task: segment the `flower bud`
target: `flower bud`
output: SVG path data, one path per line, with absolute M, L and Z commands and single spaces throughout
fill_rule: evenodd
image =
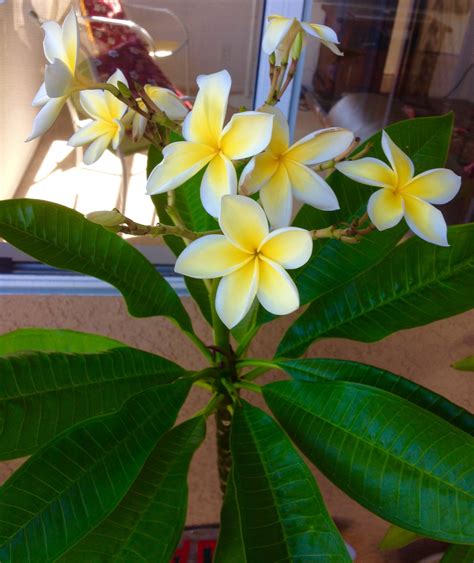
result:
M 293 42 L 291 49 L 290 55 L 292 60 L 297 61 L 300 57 L 303 45 L 303 32 L 301 31 L 299 32 L 298 32 Z
M 88 214 L 86 216 L 87 219 L 92 222 L 106 227 L 115 227 L 121 225 L 126 219 L 124 215 L 120 213 L 117 209 L 114 209 L 110 211 L 101 210 L 103 211 L 95 211 Z

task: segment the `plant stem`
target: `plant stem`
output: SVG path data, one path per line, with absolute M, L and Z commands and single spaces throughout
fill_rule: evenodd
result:
M 254 359 L 248 359 L 242 360 L 237 362 L 237 368 L 248 367 L 248 366 L 253 367 L 263 367 L 269 369 L 282 369 L 276 363 L 268 360 Z
M 231 352 L 230 343 L 230 333 L 226 326 L 222 322 L 217 313 L 215 306 L 215 301 L 218 284 L 218 280 L 212 280 L 211 284 L 210 303 L 211 308 L 214 337 L 214 343 L 215 347 L 221 350 L 226 354 Z M 227 358 L 225 355 L 220 360 L 225 362 Z
M 232 464 L 232 460 L 230 448 L 230 431 L 232 419 L 232 415 L 229 411 L 228 407 L 232 405 L 232 401 L 226 396 L 220 403 L 216 411 L 215 420 L 216 418 L 216 431 L 217 453 L 220 489 L 223 496 L 225 495 L 226 488 L 229 474 Z
M 250 382 L 250 381 L 246 380 L 242 380 L 235 384 L 236 388 L 240 389 L 245 389 L 261 394 L 262 392 L 261 386 Z

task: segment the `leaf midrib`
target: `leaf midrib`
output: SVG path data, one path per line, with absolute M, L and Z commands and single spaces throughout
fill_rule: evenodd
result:
M 151 419 L 156 418 L 159 413 L 155 413 L 135 427 L 133 434 L 128 434 L 125 438 L 109 449 L 89 467 L 85 470 L 81 470 L 80 475 L 65 488 L 44 504 L 42 509 L 20 527 L 16 529 L 14 533 L 9 535 L 7 541 L 0 545 L 1 548 L 11 543 L 15 537 L 36 520 L 52 505 L 57 502 L 60 497 L 68 494 L 73 487 L 78 485 L 79 482 L 86 474 L 91 473 L 110 456 L 111 452 L 115 451 L 122 446 L 129 439 L 150 423 Z M 67 552 L 71 548 L 69 546 L 64 550 L 57 554 L 55 558 Z M 84 532 L 79 539 L 74 545 L 88 533 Z M 112 507 L 104 517 L 106 517 L 113 511 Z M 97 419 L 105 418 L 110 415 L 95 417 Z M 125 491 L 119 501 L 124 497 L 127 491 Z M 16 486 L 14 482 L 9 488 Z M 99 422 L 98 419 L 93 422 Z M 76 441 L 73 442 L 77 445 Z
M 143 520 L 150 507 L 155 501 L 155 496 L 157 488 L 155 488 L 153 497 L 148 497 L 148 500 L 146 502 L 146 507 L 135 521 L 135 523 L 132 528 L 126 542 L 121 548 L 119 552 L 114 554 L 114 558 L 120 556 L 126 549 L 132 549 L 128 547 L 135 532 L 138 526 Z M 176 460 L 169 463 L 162 479 L 162 482 L 168 478 L 174 467 Z M 198 427 L 195 427 L 185 440 L 185 444 L 181 446 L 183 451 L 194 438 L 194 433 Z M 147 458 L 147 462 L 154 453 L 152 451 Z
M 397 457 L 396 455 L 371 442 L 348 430 L 343 427 L 339 426 L 334 422 L 322 416 L 321 413 L 316 414 L 297 403 L 291 403 L 287 398 L 280 395 L 279 398 L 300 409 L 306 413 L 312 416 L 320 419 L 331 426 L 344 432 L 355 439 L 364 443 L 377 450 L 382 452 L 386 455 L 391 456 L 400 462 L 422 474 L 437 481 L 446 486 L 446 485 L 463 496 L 474 499 L 474 491 L 472 494 L 451 484 L 444 481 L 439 477 L 410 463 L 402 458 Z M 387 401 L 391 399 L 386 396 Z
M 354 316 L 351 316 L 342 323 L 335 325 L 328 330 L 331 330 L 340 326 L 349 323 L 358 318 L 366 315 L 377 309 L 384 307 L 408 296 L 413 296 L 421 291 L 431 287 L 432 286 L 437 285 L 447 279 L 455 277 L 461 272 L 465 270 L 470 270 L 474 264 L 474 259 L 470 257 L 456 267 L 450 268 L 446 273 L 435 278 L 427 281 L 427 283 L 416 284 L 401 292 L 395 294 L 390 298 L 368 308 L 363 312 Z M 347 284 L 347 285 L 351 285 L 352 281 Z M 329 332 L 326 329 L 325 332 Z

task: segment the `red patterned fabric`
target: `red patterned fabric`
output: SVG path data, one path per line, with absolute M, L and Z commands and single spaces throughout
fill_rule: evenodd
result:
M 100 81 L 105 81 L 118 68 L 123 71 L 132 89 L 135 81 L 143 85 L 148 84 L 169 88 L 179 96 L 183 95 L 164 74 L 148 52 L 148 47 L 138 35 L 130 29 L 116 25 L 93 22 L 89 22 L 88 27 L 89 34 L 99 52 L 98 56 L 91 60 Z M 128 19 L 119 0 L 81 0 L 81 11 L 83 16 L 99 16 L 117 19 Z

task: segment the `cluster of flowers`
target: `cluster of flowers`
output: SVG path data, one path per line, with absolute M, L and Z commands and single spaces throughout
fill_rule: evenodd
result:
M 299 308 L 298 290 L 286 270 L 300 267 L 309 260 L 312 250 L 311 232 L 290 226 L 293 215 L 293 199 L 328 212 L 339 208 L 337 197 L 327 182 L 313 169 L 320 164 L 337 159 L 349 151 L 354 142 L 353 132 L 335 127 L 314 132 L 291 145 L 288 123 L 281 111 L 271 105 L 265 105 L 257 110 L 237 113 L 224 125 L 232 79 L 227 70 L 196 78 L 199 89 L 192 111 L 188 110 L 174 93 L 164 88 L 145 86 L 145 93 L 168 118 L 181 126 L 183 140 L 169 144 L 163 148 L 163 161 L 152 171 L 147 184 L 147 193 L 152 195 L 176 189 L 205 167 L 199 193 L 203 207 L 212 216 L 218 218 L 222 234 L 206 235 L 191 243 L 177 259 L 176 271 L 186 276 L 205 279 L 222 278 L 216 293 L 216 310 L 225 325 L 231 328 L 244 318 L 256 297 L 265 309 L 275 314 L 287 314 Z M 53 123 L 68 97 L 74 92 L 80 91 L 80 103 L 92 121 L 73 135 L 69 141 L 72 146 L 90 145 L 83 156 L 86 163 L 95 162 L 110 144 L 116 150 L 123 138 L 126 126 L 132 124 L 132 137 L 138 141 L 146 132 L 147 120 L 143 114 L 132 110 L 104 86 L 86 83 L 76 72 L 79 47 L 77 21 L 72 10 L 61 26 L 54 22 L 44 23 L 44 49 L 47 60 L 45 80 L 32 104 L 43 106 L 35 120 L 31 139 L 43 134 Z M 430 204 L 449 202 L 460 189 L 460 178 L 448 169 L 433 169 L 416 176 L 411 159 L 383 132 L 382 147 L 389 164 L 369 156 L 354 160 L 342 160 L 334 165 L 339 172 L 360 183 L 381 188 L 369 197 L 367 212 L 373 224 L 379 231 L 393 227 L 404 217 L 413 232 L 431 243 L 447 246 L 446 224 L 440 211 Z M 340 56 L 335 32 L 327 27 L 271 15 L 262 44 L 273 65 L 286 64 L 296 42 L 303 43 L 308 35 L 314 36 Z M 128 84 L 122 72 L 118 70 L 107 80 L 110 85 Z M 247 160 L 239 179 L 235 164 Z M 258 192 L 260 204 L 250 196 Z

